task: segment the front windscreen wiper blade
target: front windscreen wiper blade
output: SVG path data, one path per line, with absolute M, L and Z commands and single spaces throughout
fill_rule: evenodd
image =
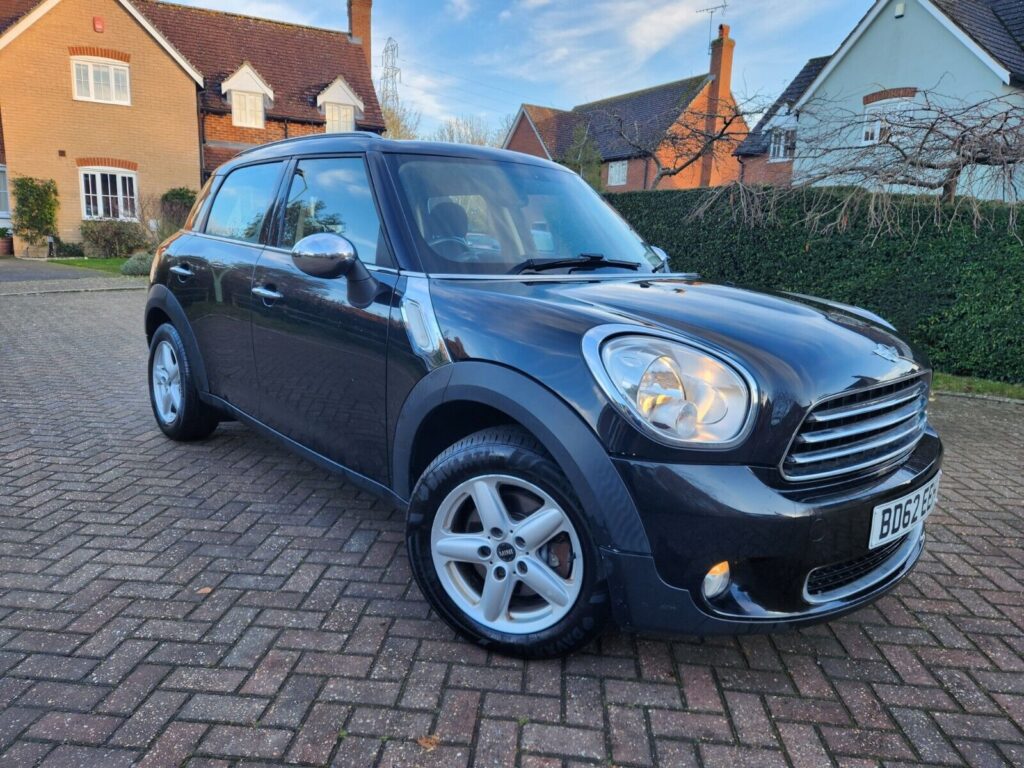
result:
M 637 262 L 608 259 L 603 254 L 583 254 L 574 258 L 528 259 L 510 270 L 509 274 L 520 274 L 526 272 L 539 272 L 563 268 L 580 269 L 607 267 L 614 267 L 638 271 L 641 265 Z

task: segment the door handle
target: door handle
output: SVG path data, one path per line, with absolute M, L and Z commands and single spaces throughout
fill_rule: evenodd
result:
M 255 295 L 265 300 L 272 301 L 283 299 L 283 294 L 269 288 L 261 286 L 253 287 L 251 292 Z
M 194 276 L 194 273 L 190 267 L 186 264 L 182 265 L 175 265 L 170 267 L 169 271 L 181 277 L 190 277 Z

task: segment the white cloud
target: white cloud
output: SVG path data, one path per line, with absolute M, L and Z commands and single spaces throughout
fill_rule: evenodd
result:
M 461 21 L 468 17 L 473 12 L 474 8 L 472 0 L 448 0 L 445 7 L 447 12 L 457 20 Z

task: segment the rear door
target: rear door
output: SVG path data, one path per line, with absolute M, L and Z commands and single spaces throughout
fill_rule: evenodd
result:
M 175 242 L 169 256 L 170 275 L 168 286 L 184 309 L 197 342 L 206 369 L 211 393 L 229 402 L 247 413 L 255 414 L 258 402 L 251 332 L 252 306 L 251 286 L 254 269 L 263 248 L 262 244 L 270 211 L 275 201 L 286 162 L 279 161 L 239 167 L 233 170 L 215 187 L 213 200 L 198 229 Z
M 396 276 L 384 236 L 363 155 L 299 158 L 291 169 L 278 225 L 279 235 L 275 246 L 265 249 L 255 270 L 253 289 L 262 295 L 253 306 L 253 339 L 260 392 L 260 420 L 304 446 L 369 478 L 387 482 L 386 405 L 386 376 L 388 321 Z M 347 280 L 315 278 L 300 271 L 293 262 L 290 249 L 305 236 L 330 231 L 350 239 L 358 255 L 380 284 L 375 300 L 367 307 L 354 306 L 349 300 Z

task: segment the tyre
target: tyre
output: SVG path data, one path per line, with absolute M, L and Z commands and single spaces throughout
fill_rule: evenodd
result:
M 441 617 L 456 630 L 485 649 L 526 658 L 547 658 L 565 655 L 587 643 L 601 631 L 609 615 L 608 593 L 596 549 L 585 524 L 575 492 L 557 465 L 530 435 L 518 427 L 497 427 L 478 432 L 449 447 L 428 466 L 413 491 L 407 526 L 407 545 L 412 569 L 421 590 Z
M 180 441 L 198 440 L 209 436 L 215 429 L 219 420 L 217 412 L 200 400 L 190 363 L 179 333 L 171 324 L 163 324 L 154 333 L 151 341 L 148 370 L 150 401 L 159 427 L 170 438 Z

